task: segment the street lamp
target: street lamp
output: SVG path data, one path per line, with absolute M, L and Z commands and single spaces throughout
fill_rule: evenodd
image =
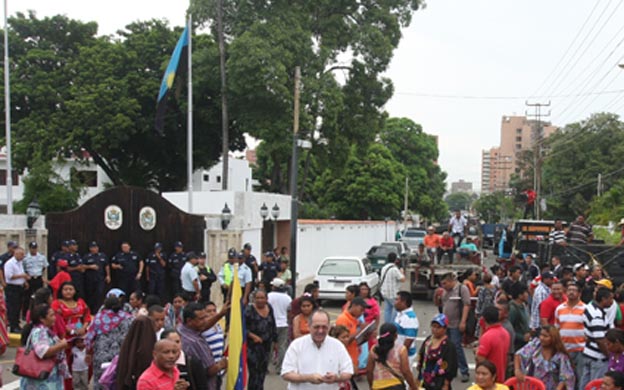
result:
M 266 207 L 266 203 L 263 203 L 263 204 L 260 209 L 260 214 L 264 222 L 268 216 L 269 211 L 267 205 Z
M 271 210 L 271 215 L 274 220 L 277 220 L 280 214 L 280 209 L 276 202 L 275 204 Z
M 221 212 L 221 226 L 223 230 L 227 229 L 228 226 L 232 218 L 232 214 L 230 209 L 227 204 L 226 202 L 225 205 Z
M 624 69 L 624 63 L 620 64 L 618 66 L 623 69 Z
M 26 213 L 27 217 L 27 225 L 29 229 L 33 229 L 32 228 L 35 222 L 41 214 L 41 211 L 40 206 L 36 198 L 34 198 L 27 207 Z

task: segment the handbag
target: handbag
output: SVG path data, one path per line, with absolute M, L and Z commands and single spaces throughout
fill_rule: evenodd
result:
M 399 374 L 386 363 L 388 362 L 380 362 L 384 368 L 388 371 L 394 376 L 401 381 L 401 384 L 393 385 L 392 386 L 383 388 L 383 390 L 406 390 L 405 380 L 402 375 Z
M 56 363 L 54 358 L 40 359 L 32 350 L 32 346 L 31 342 L 32 330 L 29 336 L 25 347 L 19 347 L 16 353 L 15 362 L 12 369 L 12 373 L 18 376 L 30 378 L 38 380 L 45 380 L 48 378 L 55 367 Z

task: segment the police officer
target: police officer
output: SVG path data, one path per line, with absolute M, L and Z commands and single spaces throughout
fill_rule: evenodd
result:
M 28 288 L 24 297 L 23 306 L 24 313 L 29 309 L 30 303 L 30 298 L 39 288 L 46 287 L 48 283 L 47 276 L 47 272 L 48 262 L 45 256 L 38 252 L 38 247 L 37 242 L 33 241 L 29 243 L 29 252 L 24 256 L 23 265 L 24 270 L 30 277 L 28 284 Z
M 69 260 L 69 240 L 65 240 L 61 242 L 61 250 L 54 252 L 50 259 L 50 263 L 48 269 L 48 280 L 52 280 L 56 274 L 56 267 L 58 260 Z
M 6 282 L 4 276 L 4 265 L 8 260 L 12 258 L 14 254 L 14 250 L 18 247 L 17 243 L 14 241 L 9 241 L 7 244 L 7 250 L 4 254 L 0 255 L 0 283 L 2 287 L 2 288 L 6 288 Z
M 244 262 L 251 271 L 252 273 L 252 284 L 256 285 L 255 284 L 258 280 L 258 265 L 257 260 L 254 255 L 251 254 L 252 247 L 250 243 L 245 243 L 243 248 Z
M 111 260 L 111 268 L 116 271 L 117 287 L 126 293 L 127 296 L 136 291 L 143 273 L 144 263 L 136 252 L 131 251 L 131 247 L 129 242 L 125 241 L 121 243 L 121 251 L 114 256 Z
M 187 256 L 183 250 L 184 248 L 182 242 L 178 241 L 174 243 L 174 252 L 170 255 L 168 259 L 169 277 L 173 294 L 182 292 L 181 279 L 180 280 L 181 270 L 183 267 L 187 260 Z
M 77 296 L 85 300 L 85 287 L 84 276 L 86 269 L 78 252 L 78 246 L 76 240 L 68 240 L 68 251 L 69 251 L 67 260 L 69 265 L 68 270 L 72 278 L 72 281 L 76 289 Z
M 93 241 L 89 245 L 89 253 L 83 257 L 83 263 L 86 270 L 84 276 L 86 288 L 85 292 L 86 298 L 86 302 L 90 309 L 91 313 L 96 313 L 102 304 L 104 299 L 105 284 L 110 284 L 111 280 L 110 267 L 109 260 L 106 254 L 100 252 L 97 242 Z
M 262 272 L 261 279 L 268 288 L 271 282 L 277 275 L 280 270 L 280 264 L 275 261 L 275 254 L 271 251 L 267 251 L 264 256 L 264 260 L 260 266 L 258 270 Z
M 217 276 L 211 268 L 207 263 L 206 255 L 203 251 L 199 255 L 198 263 L 196 267 L 196 270 L 199 276 L 200 281 L 201 285 L 201 301 L 205 303 L 210 302 L 210 297 L 211 287 L 213 283 L 217 280 Z
M 158 241 L 154 246 L 153 252 L 149 254 L 145 261 L 147 269 L 146 274 L 148 278 L 148 293 L 150 294 L 161 295 L 165 288 L 165 272 L 167 265 L 167 255 L 162 251 L 163 245 Z

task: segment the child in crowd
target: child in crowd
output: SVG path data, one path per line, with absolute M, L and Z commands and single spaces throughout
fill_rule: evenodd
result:
M 74 390 L 88 390 L 89 382 L 88 372 L 89 370 L 89 365 L 86 359 L 86 346 L 83 338 L 78 337 L 73 340 L 74 345 L 71 350 L 73 359 L 72 364 L 72 385 Z
M 342 325 L 337 325 L 331 328 L 330 335 L 340 341 L 344 344 L 346 348 L 349 343 L 350 335 L 349 329 Z M 352 387 L 353 378 L 348 382 L 341 382 L 338 390 L 351 390 L 358 387 Z

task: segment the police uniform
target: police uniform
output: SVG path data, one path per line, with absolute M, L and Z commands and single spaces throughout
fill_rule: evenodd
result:
M 217 276 L 207 263 L 203 265 L 198 264 L 195 268 L 198 273 L 200 277 L 201 292 L 201 302 L 210 302 L 210 297 L 211 287 L 213 283 L 217 280 Z M 200 258 L 206 259 L 206 257 L 204 253 L 200 254 Z M 200 276 L 204 276 L 208 279 L 202 281 Z
M 156 251 L 152 251 L 146 258 L 145 263 L 148 268 L 149 274 L 149 279 L 148 290 L 149 294 L 154 294 L 158 295 L 162 294 L 165 290 L 165 276 L 167 261 L 167 256 L 164 252 L 160 252 L 160 257 L 165 263 L 165 267 L 163 267 L 160 260 L 156 255 Z M 155 246 L 155 250 L 159 247 L 162 248 L 159 242 Z
M 78 297 L 85 299 L 85 272 L 76 270 L 69 273 L 72 279 L 72 282 L 75 286 Z M 75 252 L 69 252 L 67 255 L 67 259 L 69 267 L 75 267 L 83 264 L 82 258 L 79 253 Z M 74 245 L 75 241 L 70 240 L 70 245 Z
M 28 288 L 24 296 L 23 307 L 24 313 L 29 309 L 31 296 L 35 293 L 35 291 L 44 286 L 44 272 L 48 266 L 48 263 L 46 257 L 40 253 L 35 251 L 34 255 L 29 252 L 25 254 L 25 256 L 22 262 L 24 270 L 30 277 L 28 284 Z M 37 243 L 33 241 L 29 245 L 29 249 L 37 249 Z
M 98 270 L 88 269 L 86 270 L 84 276 L 85 284 L 87 287 L 85 292 L 86 298 L 86 302 L 92 313 L 96 313 L 102 304 L 104 299 L 106 271 L 106 267 L 109 266 L 109 260 L 106 254 L 98 251 L 97 253 L 92 253 L 90 252 L 84 256 L 82 260 L 85 265 L 89 266 L 94 265 L 98 266 Z M 91 242 L 89 248 L 99 247 L 96 242 Z
M 64 240 L 61 244 L 61 250 L 54 252 L 50 259 L 50 263 L 48 269 L 48 281 L 53 279 L 57 272 L 57 268 L 56 268 L 58 260 L 69 260 L 69 252 L 67 248 L 69 242 Z
M 117 264 L 122 266 L 124 268 L 116 270 L 117 287 L 124 291 L 128 296 L 137 289 L 137 282 L 136 277 L 139 270 L 140 257 L 136 252 L 130 251 L 127 253 L 121 251 L 114 256 L 111 260 L 111 264 Z
M 181 270 L 183 267 L 187 260 L 187 255 L 183 252 L 178 253 L 174 252 L 170 254 L 168 259 L 169 277 L 173 294 L 177 293 L 182 292 L 181 279 L 180 280 Z M 174 244 L 175 247 L 182 247 L 182 245 L 179 241 Z
M 262 280 L 267 288 L 271 282 L 277 275 L 280 270 L 280 265 L 277 261 L 276 263 L 273 253 L 267 252 L 264 257 L 270 257 L 274 260 L 270 262 L 266 261 L 262 263 L 259 267 L 259 269 L 262 273 Z

